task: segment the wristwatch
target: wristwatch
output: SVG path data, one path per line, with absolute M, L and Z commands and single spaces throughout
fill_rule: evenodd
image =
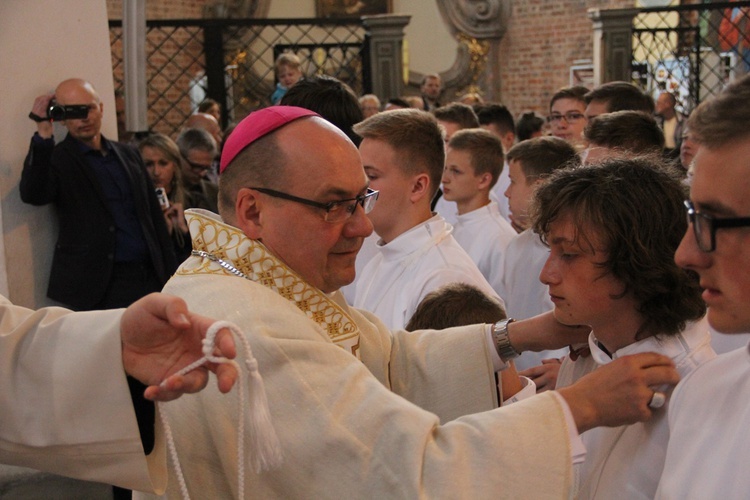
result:
M 495 323 L 492 328 L 492 332 L 497 352 L 502 361 L 506 363 L 520 355 L 511 344 L 508 333 L 508 325 L 516 320 L 509 318 Z

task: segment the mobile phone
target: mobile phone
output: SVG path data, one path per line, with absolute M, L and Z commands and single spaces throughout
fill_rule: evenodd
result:
M 166 192 L 164 188 L 159 187 L 155 189 L 156 195 L 162 210 L 169 209 L 170 205 Z

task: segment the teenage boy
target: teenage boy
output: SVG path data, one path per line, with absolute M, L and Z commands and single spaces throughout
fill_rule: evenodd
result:
M 693 162 L 694 172 L 687 211 L 690 224 L 675 255 L 677 264 L 698 274 L 708 308 L 708 321 L 715 330 L 735 336 L 750 331 L 750 199 L 750 127 L 750 77 L 746 76 L 729 86 L 718 96 L 701 104 L 692 114 L 688 122 L 691 138 L 700 143 Z M 673 395 L 669 410 L 670 437 L 664 469 L 656 499 L 709 498 L 738 499 L 747 498 L 750 487 L 750 475 L 746 474 L 750 445 L 750 351 L 747 345 L 704 364 L 687 377 Z
M 578 149 L 583 149 L 584 145 L 583 131 L 587 121 L 585 114 L 586 108 L 586 104 L 584 97 L 588 91 L 587 87 L 579 86 L 561 88 L 552 97 L 550 103 L 550 109 L 548 118 L 552 135 L 563 139 L 570 143 Z
M 673 256 L 687 228 L 684 212 L 684 189 L 675 171 L 654 160 L 643 157 L 631 159 L 615 158 L 601 163 L 557 171 L 537 190 L 534 202 L 533 227 L 551 249 L 539 279 L 548 285 L 556 319 L 564 324 L 591 326 L 588 344 L 591 356 L 565 359 L 559 372 L 557 388 L 565 387 L 616 359 L 637 353 L 654 352 L 670 357 L 682 377 L 716 355 L 711 348 L 707 322 L 701 320 L 706 310 L 697 276 L 675 265 Z M 612 499 L 654 498 L 664 463 L 669 432 L 666 412 L 661 411 L 648 423 L 590 430 L 581 435 L 587 451 L 586 461 L 574 466 L 574 497 L 582 499 L 605 498 Z M 669 395 L 656 388 L 650 406 L 663 406 Z
M 497 203 L 490 200 L 490 192 L 497 181 L 504 162 L 503 145 L 499 138 L 489 131 L 481 129 L 465 129 L 455 133 L 449 142 L 446 152 L 446 163 L 442 178 L 443 188 L 443 196 L 446 201 L 455 202 L 458 210 L 457 220 L 454 226 L 453 236 L 469 255 L 495 291 L 499 292 L 502 285 L 503 256 L 508 243 L 516 236 L 516 232 L 510 224 L 500 213 Z
M 378 253 L 367 263 L 356 283 L 354 306 L 375 313 L 390 329 L 399 329 L 404 327 L 426 294 L 448 283 L 459 282 L 473 284 L 489 295 L 499 298 L 472 260 L 451 235 L 451 227 L 441 216 L 431 214 L 430 203 L 439 185 L 445 159 L 443 135 L 437 121 L 431 114 L 419 110 L 407 109 L 378 114 L 356 125 L 353 130 L 361 136 L 360 154 L 371 188 L 380 191 L 378 203 L 368 215 L 378 236 Z
M 563 139 L 552 137 L 542 137 L 519 143 L 508 152 L 508 165 L 511 183 L 504 194 L 508 198 L 513 225 L 521 231 L 508 245 L 504 256 L 500 294 L 505 301 L 508 314 L 514 318 L 528 318 L 552 310 L 548 287 L 539 281 L 539 275 L 549 253 L 548 249 L 541 241 L 538 235 L 531 230 L 528 211 L 535 191 L 547 176 L 557 169 L 578 164 L 578 156 L 575 148 Z M 568 353 L 559 349 L 554 351 L 524 352 L 516 362 L 517 367 L 536 383 L 540 391 L 554 388 L 559 363 L 558 359 Z

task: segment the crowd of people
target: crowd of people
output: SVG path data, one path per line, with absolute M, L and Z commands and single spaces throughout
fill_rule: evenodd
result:
M 239 326 L 255 351 L 284 460 L 273 470 L 257 470 L 237 458 L 236 395 L 223 395 L 234 380 L 230 368 L 218 367 L 221 384 L 160 407 L 170 423 L 185 482 L 163 464 L 164 439 L 151 402 L 138 395 L 155 377 L 139 375 L 129 389 L 147 468 L 132 456 L 120 466 L 135 480 L 123 481 L 66 467 L 52 470 L 178 498 L 186 489 L 198 496 L 270 498 L 328 497 L 743 498 L 750 487 L 741 470 L 749 436 L 745 418 L 750 407 L 749 346 L 716 357 L 710 332 L 750 332 L 750 277 L 744 267 L 750 223 L 746 159 L 750 150 L 750 78 L 740 79 L 684 117 L 674 95 L 664 91 L 655 100 L 631 83 L 613 81 L 594 88 L 566 87 L 552 95 L 546 119 L 524 112 L 516 120 L 508 108 L 471 93 L 446 104 L 439 74 L 425 75 L 419 95 L 382 102 L 373 94 L 358 96 L 341 81 L 325 76 L 304 77 L 298 56 L 283 53 L 277 61 L 273 105 L 253 112 L 225 133 L 220 128 L 222 108 L 213 100 L 201 104 L 176 138 L 153 133 L 132 147 L 104 138 L 100 132 L 103 108 L 96 89 L 83 79 L 64 80 L 52 94 L 37 97 L 30 116 L 38 123 L 19 184 L 23 201 L 37 205 L 55 203 L 60 223 L 48 295 L 75 310 L 122 308 L 159 289 L 183 299 L 194 317 L 227 320 Z M 56 146 L 46 114 L 53 98 L 56 106 L 87 108 L 85 116 L 64 120 L 69 135 Z M 34 456 L 16 462 L 35 466 Z M 234 354 L 226 339 L 221 351 Z

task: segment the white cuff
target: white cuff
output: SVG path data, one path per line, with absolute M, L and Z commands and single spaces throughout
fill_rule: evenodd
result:
M 523 386 L 521 390 L 513 396 L 507 399 L 502 402 L 502 406 L 506 406 L 528 398 L 534 396 L 536 393 L 536 385 L 533 380 L 527 377 L 519 376 Z M 502 382 L 500 381 L 498 385 L 500 386 Z M 501 379 L 502 374 L 498 375 Z
M 571 457 L 573 465 L 579 464 L 584 462 L 587 452 L 584 444 L 578 432 L 572 413 L 568 404 L 562 396 L 557 391 L 550 391 L 558 400 L 562 406 L 568 430 L 569 439 L 571 446 Z

